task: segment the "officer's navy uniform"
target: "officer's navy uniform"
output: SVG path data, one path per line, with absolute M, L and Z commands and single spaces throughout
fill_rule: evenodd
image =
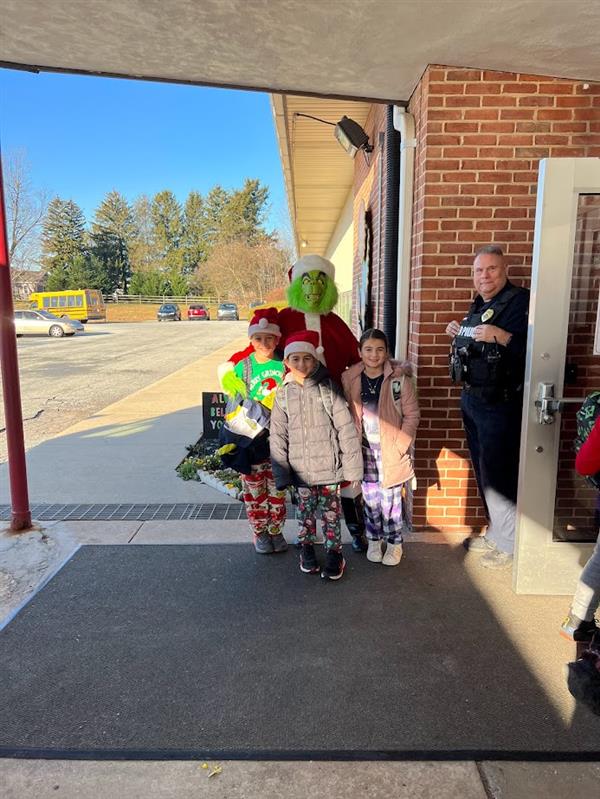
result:
M 461 323 L 459 332 L 452 342 L 450 366 L 453 381 L 462 383 L 461 407 L 468 445 L 479 490 L 482 497 L 489 522 L 487 537 L 500 551 L 512 554 L 514 547 L 515 524 L 522 406 L 528 319 L 529 291 L 508 282 L 491 300 L 485 302 L 479 294 Z M 478 342 L 474 340 L 474 329 L 481 324 L 495 325 L 513 335 L 506 347 L 496 343 Z

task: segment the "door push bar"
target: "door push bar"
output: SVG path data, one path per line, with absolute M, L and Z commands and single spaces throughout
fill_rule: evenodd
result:
M 554 384 L 549 382 L 540 382 L 538 386 L 538 392 L 535 406 L 538 410 L 538 423 L 544 425 L 553 424 L 555 421 L 555 414 L 563 411 L 568 404 L 582 404 L 585 398 L 556 398 L 554 395 Z

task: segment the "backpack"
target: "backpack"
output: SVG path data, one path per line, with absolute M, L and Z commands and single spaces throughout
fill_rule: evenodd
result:
M 587 396 L 576 415 L 577 427 L 577 435 L 574 441 L 574 446 L 575 452 L 579 452 L 582 446 L 588 437 L 600 413 L 600 391 L 594 391 Z M 590 476 L 586 476 L 585 479 L 598 490 L 600 490 L 600 471 L 595 474 Z

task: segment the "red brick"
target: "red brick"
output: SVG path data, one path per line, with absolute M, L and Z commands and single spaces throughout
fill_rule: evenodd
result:
M 458 109 L 433 109 L 428 111 L 427 117 L 432 120 L 460 120 L 462 117 L 462 112 Z
M 564 108 L 558 109 L 554 108 L 552 109 L 540 109 L 537 113 L 537 118 L 540 120 L 568 120 L 572 119 L 573 113 L 572 111 Z
M 481 101 L 487 99 L 472 95 L 470 96 L 463 95 L 459 96 L 445 96 L 445 107 L 459 107 L 463 108 L 470 107 L 477 107 L 481 105 Z
M 463 197 L 456 195 L 452 196 L 442 197 L 441 203 L 444 207 L 445 205 L 452 206 L 452 205 L 461 207 L 466 206 L 473 206 L 475 203 L 475 198 L 471 197 Z M 456 192 L 456 187 L 447 186 L 447 188 L 451 188 Z M 461 208 L 459 208 L 459 216 L 461 212 Z
M 442 159 L 431 159 L 427 158 L 424 162 L 424 168 L 427 170 L 440 170 L 444 171 L 449 170 L 458 170 L 460 167 L 460 163 L 458 160 Z
M 475 146 L 480 147 L 496 145 L 497 135 L 477 133 L 478 134 L 467 134 L 463 136 L 463 145 L 468 146 Z
M 432 145 L 456 145 L 460 144 L 460 137 L 446 134 L 430 134 L 426 139 L 425 143 L 427 146 Z M 453 124 L 459 124 L 458 122 Z
M 587 133 L 588 123 L 584 121 L 578 122 L 569 121 L 571 122 L 554 122 L 551 128 L 552 132 L 561 133 Z
M 507 79 L 507 77 L 512 75 L 512 73 L 502 71 L 498 71 L 484 70 L 483 75 L 483 80 L 485 81 L 490 80 L 494 81 L 495 80 L 503 81 Z
M 509 229 L 509 220 L 498 220 L 481 220 L 476 223 L 476 230 L 504 231 Z
M 507 159 L 509 160 L 498 160 L 496 163 L 496 169 L 501 170 L 514 170 L 516 171 L 521 170 L 530 169 L 532 163 L 528 160 Z
M 521 219 L 527 216 L 527 209 L 523 208 L 498 208 L 494 210 L 494 218 L 500 218 Z
M 453 219 L 451 220 L 445 220 L 441 222 L 441 230 L 473 230 L 473 221 Z
M 531 170 L 532 171 L 515 172 L 513 178 L 516 183 L 522 182 L 523 183 L 529 183 L 537 181 L 537 171 Z
M 463 147 L 447 147 L 443 149 L 443 157 L 454 158 L 473 158 L 477 157 L 479 152 L 478 148 L 462 146 Z
M 571 140 L 573 145 L 593 145 L 600 146 L 600 136 L 592 134 L 582 135 L 573 135 Z
M 518 103 L 519 107 L 538 107 L 553 106 L 555 103 L 555 98 L 547 95 L 526 95 L 528 96 L 518 97 Z M 563 99 L 569 99 L 568 97 Z
M 481 70 L 469 69 L 449 69 L 446 74 L 447 81 L 459 81 L 463 82 L 470 81 L 477 81 L 481 80 Z
M 567 157 L 571 158 L 588 156 L 593 157 L 593 154 L 589 154 L 586 148 L 568 147 L 552 147 L 550 152 L 551 157 Z
M 445 122 L 445 131 L 448 133 L 474 133 L 478 132 L 479 128 L 479 123 L 475 122 Z
M 482 122 L 480 126 L 481 133 L 513 133 L 515 128 L 515 123 L 503 121 L 504 122 L 496 121 L 491 122 Z
M 502 89 L 503 93 L 516 93 L 521 94 L 530 93 L 538 89 L 531 84 L 527 84 L 518 82 L 512 82 L 503 84 Z
M 497 120 L 499 115 L 499 110 L 490 108 L 481 108 L 477 109 L 464 109 L 463 115 L 465 120 L 482 120 L 486 121 Z
M 454 194 L 456 190 L 453 186 L 449 184 L 441 183 L 429 186 L 427 190 L 429 194 L 440 195 L 450 195 Z M 442 204 L 445 204 L 442 200 Z
M 461 169 L 478 170 L 492 170 L 496 168 L 496 163 L 494 159 L 466 159 L 461 162 Z
M 508 158 L 514 156 L 514 147 L 481 147 L 479 153 L 480 157 Z M 466 142 L 466 137 L 464 137 Z
M 518 158 L 530 158 L 539 159 L 544 158 L 549 156 L 549 152 L 548 148 L 540 147 L 515 147 L 515 156 Z
M 578 108 L 589 107 L 592 103 L 592 96 L 560 96 L 556 98 L 556 106 L 562 108 Z
M 533 121 L 522 121 L 515 123 L 516 127 L 515 128 L 517 133 L 532 133 L 536 132 L 539 133 L 550 132 L 552 125 L 550 122 Z
M 500 109 L 500 120 L 531 120 L 534 112 L 532 110 L 524 109 L 511 108 L 507 109 Z
M 433 219 L 446 218 L 457 217 L 458 213 L 458 208 L 446 207 L 444 208 L 430 209 L 426 209 L 425 215 L 427 219 Z
M 517 98 L 509 95 L 499 95 L 497 96 L 482 97 L 482 104 L 485 108 L 487 106 L 496 107 L 505 107 L 516 106 L 517 102 Z
M 600 120 L 600 109 L 590 108 L 584 109 L 575 109 L 573 113 L 573 118 L 577 121 L 596 121 Z
M 429 66 L 426 71 L 424 77 L 430 81 L 436 81 L 445 80 L 446 76 L 446 69 Z
M 459 218 L 486 219 L 492 218 L 493 210 L 492 208 L 479 208 L 459 208 Z
M 449 84 L 445 82 L 430 82 L 428 88 L 428 95 L 441 95 L 460 94 L 464 94 L 464 85 L 460 84 Z
M 467 181 L 474 181 L 476 178 L 476 173 L 472 171 L 458 171 L 456 172 L 452 172 L 442 173 L 442 182 L 451 183 L 461 183 Z
M 544 77 L 536 74 L 520 73 L 516 76 L 519 81 L 535 82 L 539 82 L 543 80 L 548 80 Z
M 502 86 L 500 83 L 482 82 L 465 84 L 465 93 L 469 95 L 473 94 L 482 95 L 500 94 L 502 90 Z
M 477 198 L 477 206 L 489 206 L 493 208 L 499 207 L 510 206 L 510 197 L 506 196 L 491 195 L 489 196 L 484 196 Z
M 511 182 L 513 176 L 511 172 L 500 172 L 496 170 L 491 171 L 482 171 L 478 173 L 478 182 L 487 182 L 494 183 Z
M 560 82 L 557 81 L 549 83 L 540 83 L 539 88 L 540 93 L 546 93 L 556 95 L 560 94 L 567 95 L 573 94 L 574 86 L 572 83 Z
M 502 147 L 503 145 L 516 147 L 519 146 L 529 146 L 533 144 L 533 136 L 524 134 L 516 134 L 512 135 L 499 135 L 497 144 Z
M 584 89 L 584 83 L 579 83 L 575 84 L 575 94 L 590 95 L 600 95 L 600 83 L 591 83 L 587 82 L 588 89 Z

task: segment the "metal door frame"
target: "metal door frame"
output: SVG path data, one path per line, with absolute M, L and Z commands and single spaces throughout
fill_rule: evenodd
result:
M 535 403 L 540 382 L 554 383 L 557 398 L 562 396 L 567 342 L 574 248 L 579 194 L 600 194 L 600 158 L 552 158 L 541 160 L 537 193 L 528 338 L 520 458 L 515 557 L 513 573 L 513 588 L 519 594 L 572 594 L 582 568 L 592 551 L 592 544 L 552 541 L 560 430 L 560 424 L 540 424 Z

